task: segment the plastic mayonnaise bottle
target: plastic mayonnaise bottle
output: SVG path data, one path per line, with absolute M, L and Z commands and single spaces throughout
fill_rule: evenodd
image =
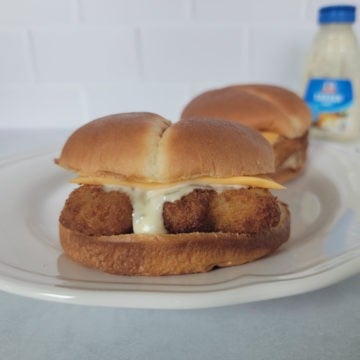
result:
M 355 6 L 328 6 L 320 9 L 319 18 L 320 28 L 315 38 L 308 60 L 305 72 L 304 99 L 312 111 L 313 121 L 311 130 L 314 135 L 333 140 L 350 140 L 358 137 L 360 126 L 360 50 L 352 26 L 355 21 Z

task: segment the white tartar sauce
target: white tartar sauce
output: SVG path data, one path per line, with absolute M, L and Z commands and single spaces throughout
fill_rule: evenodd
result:
M 103 185 L 104 191 L 120 191 L 125 193 L 129 196 L 133 209 L 132 218 L 134 234 L 147 233 L 166 233 L 166 231 L 163 220 L 163 204 L 166 202 L 173 202 L 187 195 L 196 189 L 212 189 L 219 192 L 229 189 L 234 189 L 245 188 L 241 185 L 219 185 L 215 184 L 210 186 L 199 185 L 195 184 L 179 184 L 179 185 L 152 190 L 149 190 L 138 188 L 119 185 Z

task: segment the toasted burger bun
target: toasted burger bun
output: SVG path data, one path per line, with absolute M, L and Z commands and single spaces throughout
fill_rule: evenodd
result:
M 173 124 L 158 115 L 149 113 L 128 113 L 108 116 L 89 123 L 75 131 L 66 142 L 56 163 L 65 168 L 74 171 L 84 179 L 89 179 L 83 183 L 106 184 L 119 181 L 130 186 L 168 186 L 188 181 L 195 184 L 198 178 L 218 179 L 242 176 L 254 176 L 274 172 L 274 160 L 271 145 L 256 131 L 240 124 L 209 119 L 194 119 Z M 132 233 L 108 235 L 89 235 L 59 223 L 60 241 L 65 252 L 69 257 L 83 265 L 111 273 L 126 275 L 158 275 L 181 274 L 207 271 L 217 266 L 229 266 L 249 262 L 274 252 L 281 244 L 288 240 L 290 228 L 290 215 L 286 205 L 279 202 L 280 220 L 274 227 L 264 227 L 261 231 L 250 233 L 214 232 L 166 233 Z
M 274 148 L 276 171 L 273 177 L 278 181 L 287 181 L 298 175 L 306 162 L 306 153 L 308 142 L 308 132 L 311 122 L 311 112 L 299 96 L 292 92 L 280 87 L 260 84 L 258 85 L 237 85 L 209 91 L 201 94 L 188 103 L 182 112 L 181 119 L 187 119 L 200 116 L 227 120 L 244 124 L 262 132 Z
M 268 143 L 261 135 L 249 128 L 238 124 L 213 120 L 194 119 L 190 121 L 179 122 L 174 124 L 158 115 L 149 113 L 126 113 L 104 117 L 93 121 L 83 126 L 73 133 L 64 145 L 60 158 L 56 159 L 56 163 L 83 176 L 104 177 L 109 177 L 147 183 L 151 182 L 166 183 L 192 179 L 203 176 L 218 177 L 229 177 L 243 175 L 250 175 L 267 174 L 274 171 L 274 160 L 272 150 Z
M 60 224 L 60 240 L 65 253 L 73 260 L 86 266 L 110 273 L 122 275 L 170 275 L 196 273 L 209 271 L 216 267 L 223 267 L 244 264 L 266 256 L 278 249 L 280 245 L 288 240 L 290 228 L 290 216 L 286 204 L 280 203 L 281 209 L 281 217 L 278 225 L 263 232 L 254 234 L 225 233 L 221 232 L 212 233 L 156 234 L 127 234 L 108 236 L 90 236 L 68 229 Z

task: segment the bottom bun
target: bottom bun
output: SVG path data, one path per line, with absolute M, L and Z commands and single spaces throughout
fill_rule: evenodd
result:
M 220 232 L 216 233 L 151 234 L 127 234 L 107 236 L 89 236 L 71 230 L 60 224 L 60 241 L 65 252 L 71 259 L 88 267 L 95 268 L 105 272 L 122 275 L 171 275 L 206 272 L 216 267 L 223 267 L 244 264 L 265 256 L 273 252 L 282 244 L 288 240 L 290 231 L 290 215 L 287 205 L 279 203 L 281 210 L 280 223 L 276 226 L 266 231 L 253 234 L 224 233 Z

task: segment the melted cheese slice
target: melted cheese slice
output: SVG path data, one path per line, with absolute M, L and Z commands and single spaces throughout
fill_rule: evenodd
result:
M 277 142 L 280 136 L 278 133 L 263 131 L 261 133 L 264 138 L 271 144 L 273 145 L 274 144 Z
M 107 177 L 90 177 L 80 176 L 70 180 L 70 182 L 80 184 L 105 185 L 113 185 L 126 186 L 132 188 L 137 188 L 145 190 L 151 190 L 162 189 L 176 186 L 199 185 L 209 185 L 207 186 L 216 185 L 238 185 L 250 187 L 255 187 L 271 189 L 284 189 L 284 186 L 267 177 L 243 176 L 231 177 L 225 178 L 203 177 L 196 178 L 189 180 L 171 183 L 149 182 L 136 182 Z

